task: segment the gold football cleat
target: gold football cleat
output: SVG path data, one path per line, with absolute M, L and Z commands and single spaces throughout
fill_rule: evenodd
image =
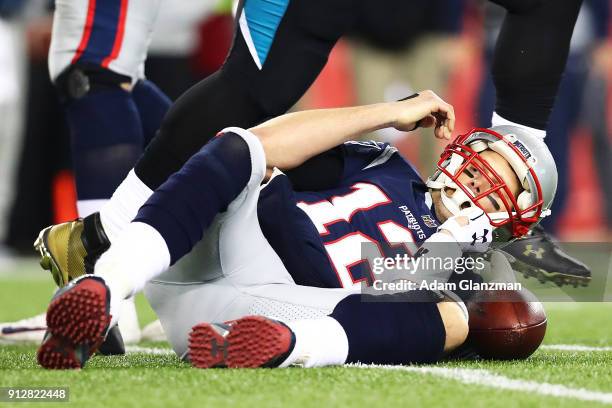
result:
M 40 264 L 43 269 L 50 271 L 57 285 L 61 287 L 65 285 L 73 279 L 88 273 L 93 273 L 94 262 L 110 247 L 110 243 L 104 231 L 100 220 L 99 213 L 95 213 L 85 218 L 55 225 L 43 229 L 34 243 L 34 247 L 41 255 Z

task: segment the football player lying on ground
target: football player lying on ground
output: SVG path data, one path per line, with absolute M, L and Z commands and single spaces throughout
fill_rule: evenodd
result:
M 281 5 L 274 2 L 239 2 L 234 44 L 223 67 L 184 94 L 174 105 L 164 119 L 160 130 L 134 168 L 99 213 L 44 229 L 35 245 L 42 256 L 41 263 L 62 286 L 74 278 L 93 271 L 94 263 L 110 246 L 134 217 L 140 207 L 159 186 L 205 144 L 218 130 L 232 124 L 247 128 L 257 124 L 265 118 L 279 115 L 295 103 L 320 72 L 334 43 L 348 28 L 354 8 L 351 1 L 291 0 L 283 12 Z M 581 0 L 494 0 L 509 9 L 498 39 L 492 70 L 497 96 L 493 125 L 511 124 L 523 126 L 543 138 L 558 86 L 567 58 L 569 43 Z M 537 226 L 528 236 L 505 247 L 504 251 L 511 254 L 516 269 L 544 280 L 553 280 L 559 284 L 589 284 L 590 270 L 564 252 Z M 271 15 L 276 22 L 268 26 L 266 40 L 251 47 L 246 45 L 252 38 L 249 27 L 260 27 L 260 19 Z M 107 349 L 120 353 L 123 348 L 118 331 L 114 330 L 108 339 Z M 300 180 L 308 190 L 308 171 L 288 175 L 294 180 L 302 176 Z M 544 251 L 549 255 L 541 259 L 531 255 Z M 267 56 L 263 64 L 256 55 L 261 51 Z M 253 11 L 247 20 L 244 9 L 249 7 Z M 14 324 L 9 324 L 8 331 L 13 334 Z
M 350 108 L 298 112 L 278 117 L 249 130 L 229 128 L 205 146 L 150 197 L 127 228 L 95 265 L 95 274 L 78 278 L 57 293 L 47 311 L 48 332 L 38 352 L 38 363 L 47 368 L 80 368 L 95 351 L 116 320 L 121 300 L 132 296 L 192 249 L 203 237 L 210 255 L 199 274 L 192 276 L 166 276 L 146 291 L 177 354 L 191 359 L 198 366 L 284 366 L 297 363 L 308 367 L 349 362 L 402 363 L 434 362 L 464 342 L 467 335 L 467 314 L 461 301 L 452 295 L 426 290 L 411 294 L 395 294 L 376 302 L 365 302 L 355 289 L 343 289 L 342 267 L 350 277 L 349 264 L 356 262 L 337 255 L 359 256 L 361 242 L 409 242 L 414 218 L 423 233 L 411 242 L 426 245 L 442 243 L 457 257 L 481 243 L 491 241 L 492 225 L 519 237 L 547 211 L 554 195 L 557 173 L 551 156 L 541 140 L 517 127 L 499 127 L 494 131 L 480 131 L 463 136 L 449 146 L 437 172 L 428 182 L 432 194 L 410 165 L 389 145 L 344 144 L 362 133 L 391 126 L 401 130 L 435 126 L 435 136 L 450 139 L 455 120 L 452 108 L 429 90 L 402 101 Z M 260 185 L 276 168 L 286 170 L 310 163 L 315 170 L 318 160 L 330 155 L 337 158 L 324 164 L 326 186 L 316 191 L 296 192 L 282 175 L 273 178 L 260 201 Z M 194 329 L 188 351 L 188 334 L 191 326 L 201 322 L 232 319 L 251 314 L 284 316 L 285 324 L 262 317 L 245 318 L 228 325 L 200 325 Z M 310 287 L 297 284 L 304 283 L 326 287 Z M 279 228 L 289 235 L 276 235 Z

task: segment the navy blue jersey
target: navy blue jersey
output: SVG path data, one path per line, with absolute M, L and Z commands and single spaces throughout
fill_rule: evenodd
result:
M 350 287 L 364 281 L 372 283 L 373 277 L 369 262 L 362 257 L 362 244 L 369 245 L 368 251 L 378 251 L 381 256 L 392 256 L 398 252 L 412 254 L 425 239 L 435 232 L 438 222 L 428 205 L 425 195 L 427 188 L 415 169 L 401 157 L 395 148 L 387 144 L 374 142 L 349 142 L 342 146 L 344 168 L 337 187 L 316 191 L 295 192 L 288 178 L 282 175 L 273 178 L 262 191 L 259 206 L 259 218 L 264 234 L 298 284 L 323 287 Z

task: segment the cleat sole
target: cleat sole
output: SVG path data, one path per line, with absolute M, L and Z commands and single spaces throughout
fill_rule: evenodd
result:
M 97 279 L 85 279 L 53 300 L 50 305 L 47 312 L 47 328 L 52 337 L 51 341 L 44 342 L 38 350 L 38 361 L 43 367 L 52 369 L 79 368 L 85 363 L 88 357 L 96 351 L 104 339 L 111 317 L 108 312 L 108 298 L 105 285 Z M 79 361 L 75 353 L 77 349 L 86 351 Z
M 75 344 L 88 343 L 92 344 L 100 337 L 104 335 L 105 328 L 110 323 L 106 309 L 106 300 L 103 292 L 92 285 L 100 286 L 104 291 L 103 284 L 97 281 L 87 280 L 78 285 L 51 302 L 47 314 L 47 328 L 54 335 L 61 336 L 68 339 Z
M 192 364 L 198 368 L 215 368 L 226 367 L 226 352 L 228 344 L 226 339 L 210 324 L 203 323 L 193 327 L 189 338 L 189 358 Z
M 74 353 L 69 351 L 69 345 L 61 341 L 49 341 L 43 343 L 38 350 L 37 357 L 38 363 L 43 367 L 49 369 L 77 369 L 81 368 L 81 362 L 76 357 Z
M 190 335 L 189 344 L 189 355 L 192 363 L 195 367 L 202 368 L 224 367 L 237 368 L 273 367 L 286 358 L 293 348 L 295 340 L 293 333 L 287 326 L 282 323 L 259 316 L 249 316 L 230 323 L 229 334 L 222 336 L 211 324 L 202 324 L 194 326 Z

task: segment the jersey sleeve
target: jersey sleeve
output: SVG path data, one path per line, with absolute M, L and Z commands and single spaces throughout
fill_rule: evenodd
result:
M 301 165 L 285 172 L 289 179 L 295 191 L 319 191 L 333 188 L 339 185 L 342 178 L 344 166 L 344 152 L 341 145 L 330 150 L 320 154 L 310 159 Z
M 386 143 L 371 141 L 350 141 L 310 159 L 303 164 L 296 168 L 285 172 L 292 184 L 295 191 L 319 191 L 337 187 L 342 181 L 362 171 L 385 164 L 392 158 L 399 155 L 396 148 Z
M 399 156 L 397 148 L 394 147 L 387 143 L 372 141 L 350 141 L 342 145 L 344 160 L 343 178 L 348 178 L 359 172 L 382 165 L 386 163 L 395 156 Z

